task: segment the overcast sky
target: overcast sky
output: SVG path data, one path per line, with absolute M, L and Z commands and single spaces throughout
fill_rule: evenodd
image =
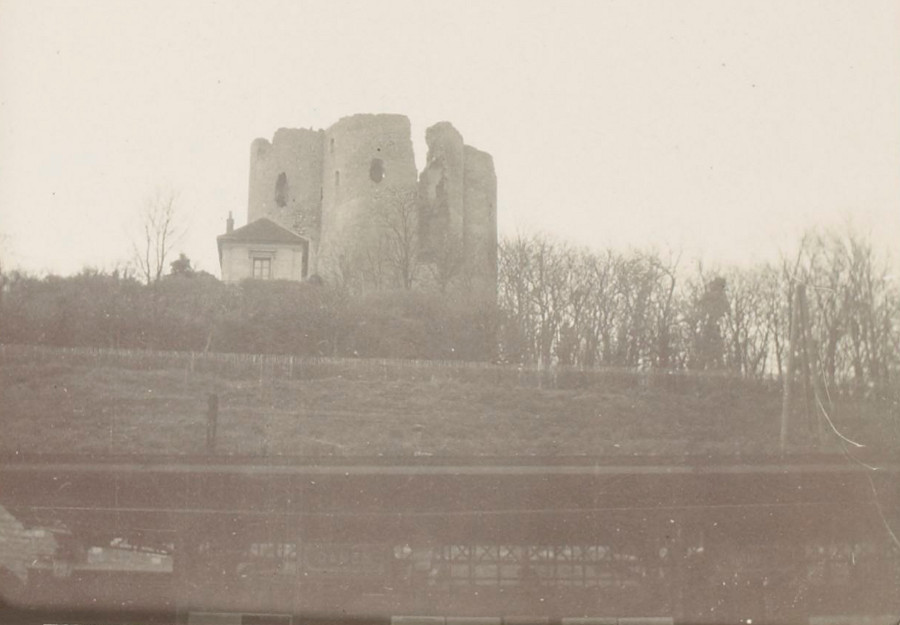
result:
M 498 177 L 500 233 L 545 231 L 588 246 L 671 248 L 721 264 L 775 258 L 809 225 L 851 222 L 885 249 L 900 239 L 900 3 L 893 1 L 753 1 L 563 2 L 517 0 L 473 3 L 440 1 L 168 2 L 0 0 L 0 253 L 5 264 L 33 271 L 74 272 L 87 265 L 108 269 L 129 259 L 128 232 L 141 205 L 158 187 L 176 189 L 190 229 L 178 246 L 202 268 L 218 274 L 215 240 L 231 210 L 240 226 L 246 219 L 250 141 L 282 127 L 327 127 L 344 115 L 366 112 L 403 113 L 410 116 L 419 166 L 424 162 L 424 129 L 437 121 L 451 120 L 468 143 L 493 154 Z

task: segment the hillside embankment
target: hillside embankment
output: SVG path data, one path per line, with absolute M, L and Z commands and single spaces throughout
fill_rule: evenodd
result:
M 658 373 L 621 370 L 534 369 L 477 363 L 342 359 L 299 359 L 288 357 L 0 346 L 0 454 L 205 454 L 210 394 L 215 394 L 219 403 L 214 453 L 231 455 L 332 456 L 621 456 L 778 455 L 782 397 L 778 381 L 749 381 L 717 374 Z M 861 398 L 835 391 L 824 405 L 806 405 L 801 394 L 791 415 L 788 453 L 882 453 L 900 449 L 900 420 L 896 398 Z M 856 447 L 839 438 L 838 433 L 865 447 Z

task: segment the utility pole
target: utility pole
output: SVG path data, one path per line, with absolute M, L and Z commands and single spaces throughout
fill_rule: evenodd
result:
M 783 398 L 779 441 L 781 454 L 785 453 L 787 444 L 790 415 L 793 401 L 792 390 L 795 375 L 795 352 L 798 342 L 799 316 L 801 285 L 797 284 L 794 289 L 793 298 L 790 309 L 790 316 L 788 349 L 783 384 Z
M 815 432 L 818 436 L 818 444 L 822 444 L 824 440 L 824 431 L 818 413 L 822 399 L 819 386 L 817 348 L 812 333 L 806 296 L 806 284 L 797 283 L 792 297 L 789 348 L 786 361 L 786 370 L 784 379 L 780 439 L 780 452 L 785 454 L 790 426 L 790 419 L 794 402 L 794 387 L 798 368 L 802 374 L 801 380 L 804 410 L 806 416 L 808 429 L 811 434 Z
M 796 297 L 797 325 L 796 339 L 797 343 L 796 350 L 799 357 L 799 368 L 801 375 L 801 387 L 803 395 L 803 411 L 806 416 L 808 429 L 812 430 L 812 391 L 811 384 L 812 374 L 810 361 L 808 315 L 805 293 L 805 284 L 801 283 L 797 285 Z
M 206 434 L 206 451 L 209 455 L 215 452 L 217 428 L 218 410 L 219 402 L 217 393 L 209 393 L 208 398 L 207 427 Z
M 800 307 L 800 315 L 802 335 L 801 339 L 804 352 L 804 386 L 806 390 L 806 404 L 808 423 L 810 433 L 815 432 L 819 446 L 825 443 L 825 433 L 821 416 L 818 411 L 824 410 L 820 377 L 817 344 L 813 336 L 812 327 L 809 317 L 809 309 L 804 288 L 801 294 Z

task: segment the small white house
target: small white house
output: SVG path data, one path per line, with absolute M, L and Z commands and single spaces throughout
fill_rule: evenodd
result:
M 267 218 L 260 218 L 238 229 L 233 229 L 233 220 L 229 214 L 226 233 L 217 237 L 222 282 L 236 283 L 246 279 L 299 281 L 307 278 L 309 262 L 309 241 Z

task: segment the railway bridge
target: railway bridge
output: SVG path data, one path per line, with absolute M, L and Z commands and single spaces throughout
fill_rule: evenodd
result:
M 498 624 L 528 617 L 532 622 L 657 622 L 696 623 L 831 622 L 900 612 L 900 554 L 894 533 L 900 525 L 899 464 L 888 459 L 835 456 L 712 458 L 705 457 L 597 459 L 588 457 L 440 458 L 134 457 L 13 457 L 0 458 L 0 505 L 15 521 L 25 575 L 4 575 L 3 598 L 15 613 L 47 621 L 57 611 L 89 623 L 124 615 L 136 622 L 292 623 L 320 619 L 445 623 L 465 617 Z M 30 552 L 21 545 L 42 536 L 53 538 L 53 549 Z

